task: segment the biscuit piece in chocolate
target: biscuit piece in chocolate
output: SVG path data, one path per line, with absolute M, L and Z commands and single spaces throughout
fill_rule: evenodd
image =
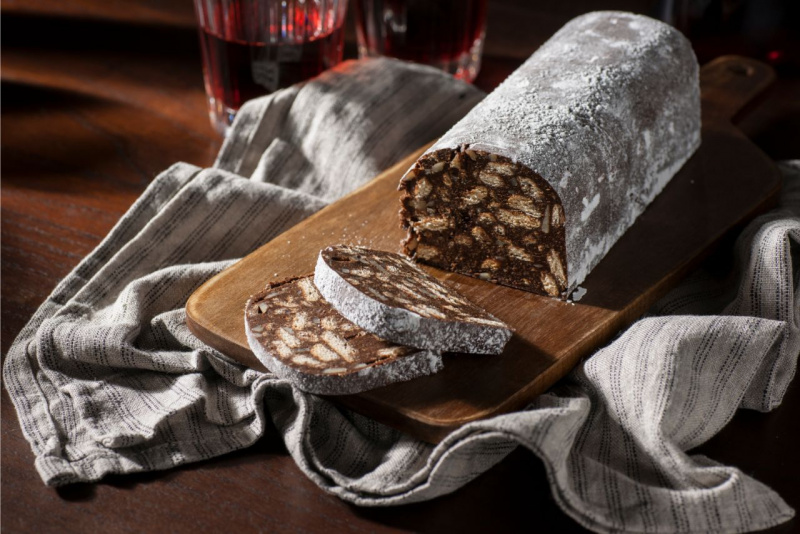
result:
M 700 100 L 697 62 L 688 39 L 671 26 L 647 17 L 621 12 L 594 12 L 571 20 L 426 152 L 401 180 L 402 199 L 401 220 L 408 232 L 404 252 L 421 262 L 508 286 L 552 296 L 566 296 L 575 289 L 700 145 Z
M 313 281 L 325 299 L 345 317 L 365 330 L 396 343 L 437 351 L 494 354 L 500 354 L 512 334 L 507 325 L 423 271 L 407 258 L 394 253 L 341 245 L 327 248 L 320 252 Z
M 343 317 L 323 299 L 313 283 L 311 275 L 272 284 L 249 299 L 245 308 L 245 325 L 248 342 L 256 357 L 275 375 L 291 380 L 299 389 L 309 392 L 328 395 L 351 394 L 434 373 L 442 368 L 441 354 L 393 344 L 363 330 Z

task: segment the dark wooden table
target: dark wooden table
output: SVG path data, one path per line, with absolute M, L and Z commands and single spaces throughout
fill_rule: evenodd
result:
M 2 353 L 61 278 L 94 248 L 159 171 L 180 160 L 207 167 L 221 145 L 207 120 L 191 0 L 6 0 L 3 4 L 2 91 Z M 12 404 L 2 390 L 2 528 L 4 532 L 278 531 L 509 531 L 576 532 L 583 531 L 554 505 L 540 460 L 526 450 L 518 450 L 493 469 L 454 494 L 424 503 L 392 508 L 362 509 L 324 494 L 297 469 L 278 436 L 271 432 L 250 449 L 164 472 L 109 477 L 100 483 L 53 489 L 44 486 L 33 468 L 33 455 L 20 430 Z M 777 490 L 791 506 L 800 510 L 800 463 L 797 458 L 800 386 L 793 384 L 782 407 L 767 415 L 742 410 L 718 436 L 697 450 L 721 462 L 732 464 Z M 582 12 L 603 7 L 648 12 L 654 2 L 635 1 L 562 3 L 491 0 L 485 62 L 476 84 L 489 91 L 564 22 Z M 797 74 L 787 73 L 761 107 L 742 121 L 743 129 L 772 157 L 800 156 L 800 85 Z M 792 533 L 800 527 L 797 519 L 772 531 Z

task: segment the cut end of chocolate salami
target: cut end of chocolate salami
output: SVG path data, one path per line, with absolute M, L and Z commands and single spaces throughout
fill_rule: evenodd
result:
M 339 313 L 363 329 L 395 343 L 434 351 L 488 354 L 500 354 L 513 333 L 507 325 L 423 271 L 407 258 L 394 253 L 349 246 L 327 247 L 320 252 L 313 281 L 322 295 Z
M 464 273 L 488 281 L 552 296 L 560 296 L 567 288 L 564 210 L 558 196 L 546 181 L 527 167 L 508 158 L 484 151 L 467 149 L 461 150 L 443 149 L 424 155 L 402 180 L 406 190 L 401 214 L 409 230 L 405 252 L 417 260 L 451 271 Z
M 245 307 L 245 326 L 248 343 L 257 358 L 276 376 L 290 380 L 300 389 L 312 393 L 328 395 L 352 394 L 438 372 L 442 367 L 442 356 L 435 352 L 397 345 L 366 332 L 340 315 L 322 296 L 314 285 L 311 275 L 272 284 L 249 299 Z
M 566 297 L 576 288 L 696 150 L 700 143 L 700 104 L 698 66 L 689 42 L 677 29 L 653 19 L 624 12 L 597 12 L 584 15 L 569 22 L 425 153 L 401 180 L 401 221 L 408 234 L 404 242 L 405 252 L 417 261 L 508 286 L 555 297 Z

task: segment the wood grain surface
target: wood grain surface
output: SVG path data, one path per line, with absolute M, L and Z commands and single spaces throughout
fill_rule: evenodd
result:
M 99 242 L 158 172 L 179 160 L 207 167 L 221 144 L 208 124 L 195 30 L 162 22 L 177 12 L 185 20 L 192 19 L 191 1 L 28 0 L 0 4 L 3 19 L 2 118 L 2 277 L 2 354 L 52 289 Z M 586 532 L 561 512 L 552 499 L 542 463 L 529 451 L 520 449 L 471 484 L 450 495 L 427 502 L 399 507 L 367 509 L 353 507 L 321 491 L 299 471 L 273 430 L 247 450 L 168 471 L 107 478 L 96 484 L 78 484 L 56 490 L 43 485 L 33 466 L 34 459 L 4 389 L 0 405 L 2 441 L 0 486 L 1 530 L 8 533 L 251 532 Z M 800 509 L 800 465 L 796 460 L 800 390 L 796 380 L 780 408 L 769 414 L 741 410 L 717 437 L 693 451 L 739 468 L 776 490 L 794 509 Z M 593 9 L 623 8 L 647 13 L 654 1 L 534 2 L 527 0 L 491 0 L 484 66 L 476 84 L 490 91 L 552 32 L 574 15 Z M 784 71 L 767 99 L 738 124 L 772 158 L 797 157 L 800 135 L 800 77 Z M 722 253 L 712 261 L 722 276 L 730 266 L 730 258 Z M 798 531 L 797 519 L 766 532 L 786 534 Z
M 729 119 L 772 84 L 775 75 L 767 65 L 743 58 L 720 58 L 702 69 L 703 134 L 702 146 L 585 280 L 586 295 L 579 303 L 568 303 L 429 267 L 429 272 L 511 326 L 515 333 L 501 356 L 446 354 L 442 372 L 355 395 L 329 398 L 434 444 L 462 424 L 522 408 L 564 376 L 578 361 L 600 347 L 622 327 L 636 319 L 681 279 L 732 227 L 738 227 L 776 202 L 781 175 L 771 160 L 735 129 Z M 272 282 L 313 271 L 319 250 L 332 244 L 351 244 L 398 252 L 404 233 L 399 226 L 399 179 L 421 154 L 421 149 L 356 191 L 310 217 L 205 283 L 186 303 L 187 321 L 195 336 L 253 368 L 266 370 L 250 353 L 244 332 L 243 311 L 247 298 Z

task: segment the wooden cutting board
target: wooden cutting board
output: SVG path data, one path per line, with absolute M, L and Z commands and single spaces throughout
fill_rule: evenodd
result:
M 731 120 L 775 79 L 773 71 L 762 63 L 738 57 L 722 57 L 701 69 L 703 126 L 701 147 L 582 284 L 589 291 L 579 303 L 567 303 L 432 268 L 428 271 L 513 327 L 516 333 L 500 356 L 445 354 L 443 372 L 352 396 L 330 397 L 337 402 L 427 441 L 437 442 L 461 424 L 522 408 L 562 377 L 583 358 L 607 342 L 619 330 L 639 317 L 696 265 L 725 234 L 775 204 L 782 179 L 775 165 L 734 127 Z M 400 252 L 398 179 L 426 148 L 422 148 L 355 192 L 329 206 L 268 243 L 207 282 L 194 293 L 186 304 L 188 326 L 199 339 L 246 365 L 264 370 L 248 348 L 243 327 L 243 308 L 248 296 L 263 288 L 268 282 L 312 272 L 320 249 L 333 244 L 354 244 Z

